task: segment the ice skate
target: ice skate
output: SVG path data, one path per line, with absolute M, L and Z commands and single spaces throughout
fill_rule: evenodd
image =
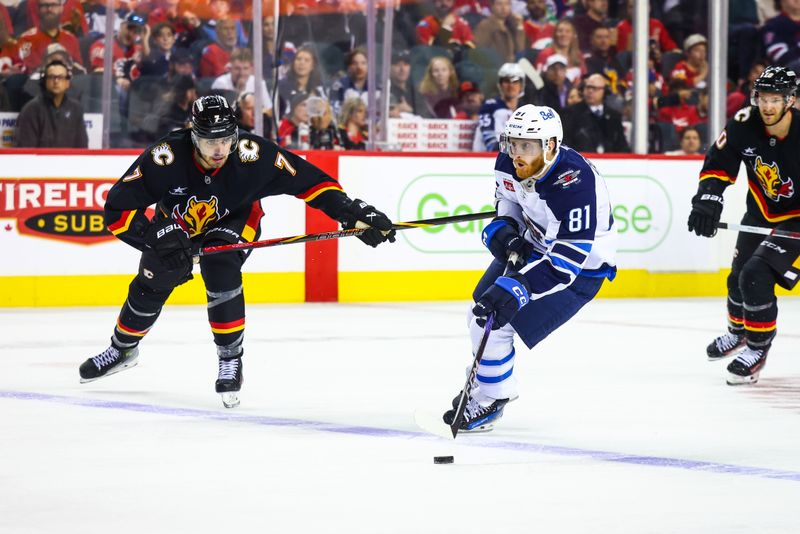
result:
M 708 345 L 707 350 L 708 361 L 715 361 L 729 357 L 737 354 L 743 350 L 746 344 L 746 338 L 744 333 L 739 334 L 728 332 L 718 337 Z
M 80 379 L 80 383 L 88 383 L 103 377 L 114 374 L 137 365 L 138 361 L 138 348 L 134 347 L 126 349 L 119 349 L 112 344 L 107 349 L 97 356 L 88 359 L 79 367 Z
M 235 358 L 219 359 L 219 368 L 218 377 L 215 384 L 216 392 L 220 393 L 223 405 L 227 408 L 235 408 L 240 404 L 239 393 L 243 379 L 242 368 L 242 360 L 240 356 Z
M 754 384 L 758 381 L 760 373 L 766 362 L 767 355 L 769 348 L 754 349 L 748 346 L 727 367 L 728 374 L 727 385 L 741 385 Z
M 479 389 L 473 388 L 473 394 L 468 398 L 463 420 L 459 428 L 459 432 L 487 432 L 492 430 L 495 422 L 501 418 L 503 414 L 504 407 L 509 401 L 515 399 L 494 399 L 482 394 Z M 459 393 L 453 400 L 453 408 L 444 413 L 443 420 L 447 425 L 452 425 L 461 396 Z

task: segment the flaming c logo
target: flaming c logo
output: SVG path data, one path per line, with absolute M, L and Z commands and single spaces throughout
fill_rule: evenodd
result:
M 782 181 L 777 163 L 765 164 L 762 160 L 760 156 L 757 156 L 754 167 L 756 176 L 762 188 L 768 197 L 774 201 L 778 201 L 781 197 L 788 198 L 792 196 L 794 192 L 794 187 L 791 179 L 787 179 L 786 181 Z
M 180 207 L 176 205 L 173 209 L 173 218 L 178 218 L 183 220 L 191 237 L 201 234 L 207 230 L 212 224 L 218 221 L 229 213 L 227 209 L 221 215 L 218 211 L 218 201 L 217 197 L 212 195 L 209 200 L 202 200 L 198 201 L 196 196 L 189 197 L 186 208 L 181 214 Z

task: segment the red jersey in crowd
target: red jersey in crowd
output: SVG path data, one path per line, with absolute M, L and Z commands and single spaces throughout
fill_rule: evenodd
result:
M 168 23 L 174 28 L 176 33 L 184 33 L 189 31 L 192 29 L 185 24 L 184 17 L 177 15 L 174 17 L 170 16 L 168 12 L 163 8 L 159 7 L 148 14 L 147 19 L 147 23 L 151 28 L 160 23 Z
M 527 38 L 533 48 L 545 48 L 543 47 L 550 43 L 547 43 L 542 46 L 536 46 L 537 41 L 545 39 L 552 38 L 554 33 L 555 25 L 550 22 L 539 24 L 531 20 L 525 20 L 523 24 L 523 28 Z
M 671 72 L 669 78 L 672 79 L 685 79 L 690 89 L 696 87 L 696 81 L 695 79 L 699 73 L 691 67 L 687 61 L 681 59 L 675 66 Z
M 31 73 L 40 67 L 46 52 L 48 45 L 55 43 L 62 44 L 75 63 L 82 64 L 79 42 L 76 36 L 67 30 L 60 30 L 52 37 L 36 28 L 32 28 L 21 35 L 18 42 L 19 56 L 27 72 Z
M 230 53 L 216 43 L 212 43 L 204 48 L 201 54 L 198 71 L 199 77 L 217 77 L 222 75 L 229 71 Z
M 472 31 L 469 25 L 463 18 L 456 16 L 453 26 L 450 30 L 451 34 L 447 42 L 437 42 L 437 38 L 442 29 L 441 22 L 433 16 L 427 16 L 417 24 L 416 31 L 418 40 L 421 44 L 430 45 L 437 45 L 441 46 L 449 44 L 456 44 L 469 46 L 474 48 L 473 37 Z
M 659 46 L 662 51 L 671 51 L 679 48 L 671 37 L 663 24 L 658 19 L 649 18 L 649 39 L 658 42 Z M 617 41 L 616 46 L 618 51 L 627 51 L 633 28 L 630 20 L 623 20 L 617 26 Z
M 657 120 L 661 122 L 667 122 L 672 123 L 679 135 L 685 128 L 705 121 L 698 115 L 697 107 L 684 102 L 675 106 L 669 106 L 661 108 L 658 113 Z
M 89 49 L 90 71 L 103 71 L 104 59 L 105 39 L 101 38 L 94 42 Z M 120 60 L 135 58 L 137 54 L 141 55 L 142 48 L 140 44 L 135 44 L 125 49 L 121 47 L 116 37 L 113 41 L 113 55 L 112 64 L 116 64 Z
M 82 5 L 80 0 L 66 0 L 63 4 L 63 12 L 60 20 L 61 26 L 73 24 L 73 12 L 77 10 L 77 16 L 75 16 L 75 20 L 79 21 L 80 27 L 84 35 L 88 33 L 88 23 L 86 19 Z M 27 7 L 28 20 L 32 27 L 39 27 L 40 21 L 38 5 L 40 0 L 29 0 Z
M 14 65 L 21 67 L 22 65 L 19 55 L 19 52 L 17 42 L 9 41 L 5 44 L 0 46 L 0 74 L 8 73 Z

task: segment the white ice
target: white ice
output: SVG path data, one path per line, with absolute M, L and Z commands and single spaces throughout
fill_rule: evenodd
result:
M 416 407 L 444 410 L 462 385 L 470 356 L 465 317 L 466 303 L 248 306 L 242 406 L 226 411 L 213 389 L 217 361 L 203 306 L 169 306 L 141 346 L 140 366 L 90 384 L 78 384 L 78 364 L 105 348 L 118 311 L 111 308 L 2 310 L 0 323 L 0 533 L 378 533 L 797 533 L 800 525 L 800 299 L 780 299 L 779 334 L 757 386 L 727 387 L 724 362 L 707 363 L 703 348 L 725 325 L 724 299 L 640 300 L 598 300 L 531 352 L 518 343 L 517 368 L 522 393 L 492 433 L 460 436 L 453 442 L 424 434 L 412 421 Z M 454 465 L 433 465 L 433 455 L 455 455 Z

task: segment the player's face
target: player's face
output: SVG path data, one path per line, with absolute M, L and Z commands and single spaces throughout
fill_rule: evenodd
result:
M 522 92 L 523 84 L 521 80 L 514 78 L 499 78 L 499 86 L 504 98 L 507 99 L 518 98 Z
M 777 93 L 760 93 L 756 98 L 757 105 L 763 121 L 766 126 L 772 126 L 778 123 L 784 115 L 786 109 L 794 104 L 794 99 L 790 97 L 788 105 L 784 96 Z
M 230 153 L 235 136 L 227 136 L 229 137 L 214 139 L 209 139 L 197 138 L 197 151 L 200 162 L 208 169 L 213 169 L 221 167 L 225 164 Z

